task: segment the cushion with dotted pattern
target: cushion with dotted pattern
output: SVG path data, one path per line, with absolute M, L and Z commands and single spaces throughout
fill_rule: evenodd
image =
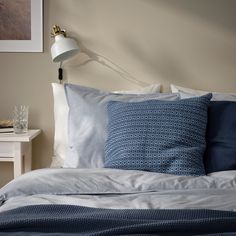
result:
M 207 121 L 207 115 L 208 107 L 212 94 L 208 95 L 176 101 L 165 101 L 151 100 L 134 103 L 112 101 L 108 103 L 107 109 L 108 113 L 108 136 L 105 147 L 105 167 L 110 168 L 129 169 L 151 171 L 170 174 L 196 176 L 205 175 L 203 159 L 205 148 L 205 136 Z

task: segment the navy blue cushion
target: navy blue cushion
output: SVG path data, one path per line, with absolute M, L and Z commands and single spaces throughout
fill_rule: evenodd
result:
M 207 131 L 206 136 L 207 146 L 205 154 L 205 162 L 206 172 L 208 173 L 220 171 L 231 170 L 236 170 L 236 102 L 228 101 L 212 101 L 209 106 L 208 119 Z
M 205 136 L 207 120 L 207 110 L 212 94 L 207 95 L 178 101 L 162 101 L 152 100 L 134 103 L 112 102 L 108 102 L 108 136 L 105 148 L 105 167 L 110 168 L 130 169 L 150 171 L 172 174 L 197 176 L 205 174 L 203 159 L 205 148 Z

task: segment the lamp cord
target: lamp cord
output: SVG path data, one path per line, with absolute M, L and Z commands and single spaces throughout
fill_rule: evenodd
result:
M 125 70 L 120 66 L 113 62 L 105 56 L 97 54 L 94 53 L 94 55 L 90 53 L 91 54 L 87 54 L 91 59 L 87 61 L 88 62 L 81 64 L 83 65 L 89 62 L 90 61 L 95 61 L 100 64 L 106 67 L 115 72 L 119 75 L 124 79 L 132 83 L 134 83 L 142 87 L 150 85 L 150 84 L 139 80 L 133 76 Z M 62 65 L 63 61 L 61 61 L 59 65 L 58 72 L 58 77 L 60 84 L 62 84 L 63 78 L 63 72 Z M 94 56 L 95 54 L 95 58 Z
M 90 58 L 79 66 L 84 65 L 90 62 L 94 61 L 102 65 L 115 72 L 121 77 L 126 80 L 132 83 L 136 84 L 141 87 L 150 85 L 150 83 L 147 83 L 139 80 L 133 76 L 128 72 L 122 68 L 122 67 L 115 63 L 111 60 L 105 56 L 102 55 L 95 52 L 91 51 L 84 47 L 83 52 Z
M 58 69 L 58 75 L 59 83 L 62 84 L 63 76 L 62 62 L 61 61 Z

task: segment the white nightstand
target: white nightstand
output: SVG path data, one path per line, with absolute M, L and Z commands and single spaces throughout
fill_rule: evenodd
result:
M 39 135 L 41 131 L 39 130 L 29 130 L 28 132 L 23 134 L 5 133 L 0 133 L 0 162 L 13 162 L 14 168 L 14 178 L 15 178 L 26 172 L 31 170 L 32 156 L 32 139 Z

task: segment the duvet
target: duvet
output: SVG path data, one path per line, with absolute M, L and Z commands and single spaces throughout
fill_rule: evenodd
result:
M 83 235 L 118 235 L 131 234 L 142 235 L 146 234 L 163 235 L 215 235 L 235 235 L 236 229 L 236 186 L 236 171 L 231 171 L 214 173 L 208 176 L 192 177 L 171 175 L 141 171 L 109 169 L 43 169 L 30 172 L 14 180 L 0 190 L 0 232 L 11 232 L 11 236 L 15 232 L 41 233 L 45 233 L 54 235 L 79 233 Z

